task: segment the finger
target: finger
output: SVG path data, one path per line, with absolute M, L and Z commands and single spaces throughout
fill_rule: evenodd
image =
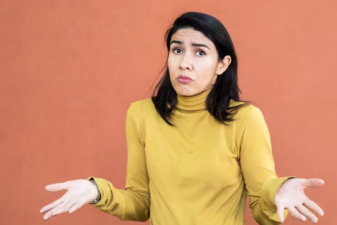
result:
M 306 221 L 306 217 L 301 214 L 297 209 L 293 207 L 289 207 L 288 210 L 291 214 L 292 216 L 302 221 Z
M 61 198 L 48 205 L 44 207 L 40 210 L 40 213 L 42 213 L 51 209 L 55 207 L 63 202 L 63 198 Z
M 76 202 L 72 200 L 73 201 L 68 201 L 61 204 L 57 207 L 55 207 L 52 211 L 52 216 L 55 216 L 65 212 L 69 210 L 70 207 L 76 203 Z
M 58 215 L 58 214 L 62 213 L 64 207 L 70 203 L 72 202 L 70 201 L 65 201 L 60 204 L 56 206 L 56 207 L 49 211 L 44 215 L 44 219 L 46 220 L 51 217 L 54 216 Z
M 277 211 L 278 217 L 280 221 L 280 222 L 284 222 L 284 207 L 282 206 L 277 206 Z
M 306 187 L 314 188 L 317 187 L 324 185 L 324 180 L 320 179 L 310 178 L 312 179 L 304 179 L 302 182 L 302 184 Z
M 316 203 L 309 199 L 305 200 L 303 204 L 316 212 L 320 215 L 323 216 L 324 214 L 324 212 Z
M 46 220 L 51 217 L 54 216 L 58 215 L 56 213 L 57 210 L 65 204 L 65 202 L 63 202 L 61 203 L 55 207 L 51 210 L 47 212 L 44 216 L 45 221 Z
M 69 188 L 69 182 L 65 182 L 63 183 L 59 183 L 48 185 L 44 188 L 48 191 L 53 192 L 54 192 L 62 190 L 68 190 Z
M 71 207 L 73 207 L 76 203 L 77 202 L 73 201 L 71 202 L 67 205 L 65 206 L 66 210 L 66 211 L 70 211 Z
M 51 210 L 49 211 L 45 214 L 43 218 L 45 219 L 43 220 L 46 220 L 53 216 L 53 211 Z
M 83 206 L 85 203 L 86 202 L 81 201 L 79 202 L 78 202 L 70 208 L 69 213 L 71 214 L 72 213 Z
M 296 206 L 297 210 L 303 215 L 310 219 L 311 220 L 315 223 L 318 221 L 317 217 L 308 209 L 304 206 L 302 205 L 298 205 L 300 206 Z

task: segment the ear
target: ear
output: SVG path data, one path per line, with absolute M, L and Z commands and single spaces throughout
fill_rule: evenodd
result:
M 226 70 L 229 66 L 231 62 L 231 57 L 228 55 L 226 55 L 222 61 L 218 63 L 218 68 L 217 66 L 216 74 L 220 75 L 226 71 Z

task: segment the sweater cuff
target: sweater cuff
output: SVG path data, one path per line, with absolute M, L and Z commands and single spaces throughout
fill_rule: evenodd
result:
M 90 204 L 98 208 L 99 208 L 105 205 L 108 199 L 112 199 L 112 203 L 111 201 L 110 204 L 114 205 L 113 190 L 111 190 L 115 187 L 109 187 L 104 179 L 91 176 L 92 177 L 88 177 L 87 180 L 93 179 L 95 181 L 99 191 L 101 195 L 101 197 L 100 201 L 94 204 Z M 108 191 L 109 189 L 110 191 L 110 192 Z
M 277 208 L 274 202 L 275 197 L 277 192 L 283 183 L 287 180 L 293 178 L 297 178 L 294 176 L 289 176 L 287 177 L 283 177 L 275 179 L 268 180 L 263 183 L 261 194 L 261 209 L 267 214 L 271 215 L 272 219 L 279 221 L 277 213 Z M 284 214 L 284 218 L 286 218 L 289 211 L 285 210 Z

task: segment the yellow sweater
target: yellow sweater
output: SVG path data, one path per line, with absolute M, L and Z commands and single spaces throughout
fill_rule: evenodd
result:
M 103 211 L 116 216 L 121 220 L 146 221 L 150 218 L 152 225 L 245 225 L 244 219 L 246 200 L 248 194 L 250 208 L 257 223 L 267 225 L 280 224 L 274 202 L 275 195 L 282 182 L 291 177 L 277 178 L 271 147 L 269 132 L 262 113 L 256 106 L 252 105 L 241 108 L 235 116 L 236 122 L 229 122 L 229 126 L 217 122 L 214 118 L 205 108 L 205 101 L 210 89 L 198 95 L 190 97 L 177 95 L 177 108 L 171 120 L 176 127 L 169 126 L 158 114 L 150 98 L 131 103 L 127 112 L 126 125 L 126 133 L 128 157 L 126 185 L 125 190 L 118 189 L 105 179 L 94 177 L 101 194 L 101 200 L 94 206 Z M 230 105 L 243 104 L 232 100 Z M 285 217 L 289 213 L 285 210 Z

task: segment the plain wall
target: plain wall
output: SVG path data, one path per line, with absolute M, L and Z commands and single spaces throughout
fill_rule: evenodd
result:
M 118 188 L 123 189 L 125 184 L 127 156 L 125 134 L 125 123 L 126 111 L 131 102 L 150 97 L 152 85 L 164 65 L 166 57 L 164 34 L 176 17 L 187 11 L 196 11 L 209 14 L 219 19 L 229 31 L 238 55 L 239 65 L 239 82 L 243 100 L 253 101 L 262 111 L 270 131 L 277 172 L 279 176 L 293 175 L 302 178 L 321 178 L 326 181 L 323 187 L 306 191 L 307 195 L 324 209 L 325 217 L 319 217 L 319 224 L 329 225 L 335 224 L 336 180 L 336 119 L 337 81 L 336 74 L 337 30 L 337 1 L 281 1 L 259 0 L 252 1 L 204 0 L 137 1 L 51 0 L 0 0 L 0 168 L 2 173 L 0 191 L 0 225 L 85 224 L 140 224 L 135 222 L 120 222 L 118 218 L 102 212 L 87 204 L 72 215 L 64 213 L 45 222 L 38 210 L 62 196 L 64 192 L 53 193 L 45 191 L 44 187 L 49 184 L 93 176 L 102 177 L 110 181 Z M 255 224 L 251 211 L 247 207 L 246 224 Z M 303 224 L 289 216 L 285 224 Z

